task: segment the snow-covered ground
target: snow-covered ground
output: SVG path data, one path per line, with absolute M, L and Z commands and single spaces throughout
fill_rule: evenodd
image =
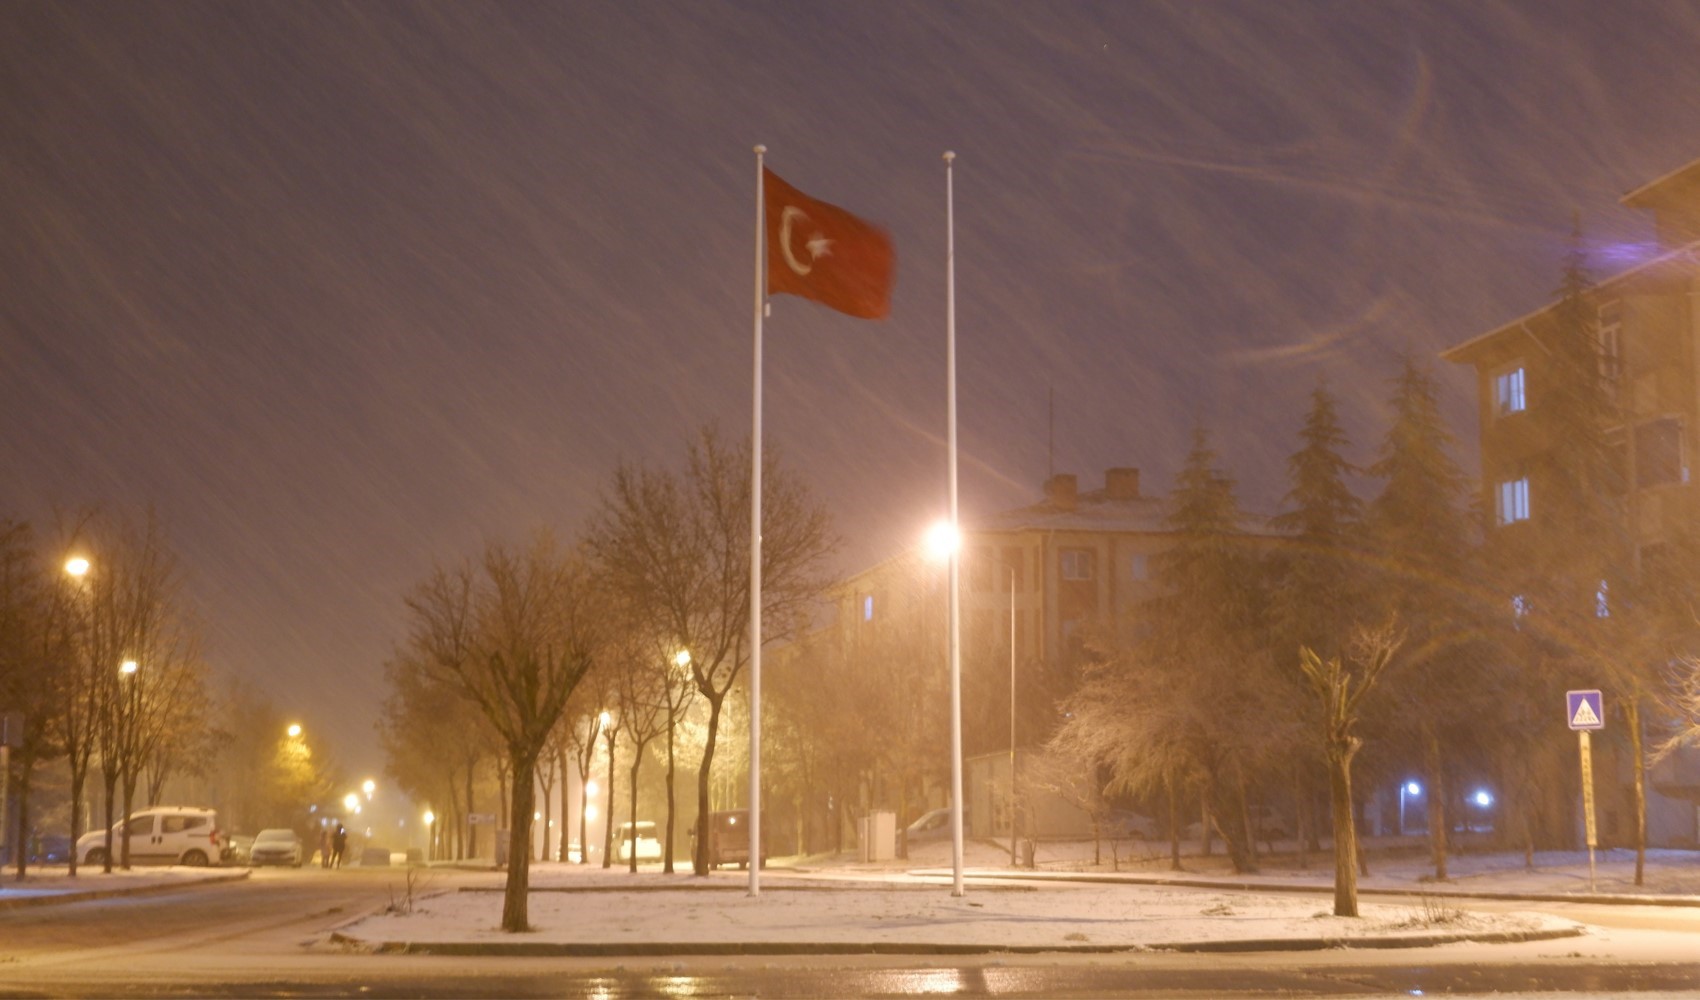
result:
M 1587 854 L 1539 854 L 1534 871 L 1525 870 L 1521 855 L 1468 855 L 1452 858 L 1449 884 L 1433 884 L 1422 857 L 1378 858 L 1365 885 L 1428 895 L 1414 904 L 1363 897 L 1359 919 L 1332 917 L 1329 858 L 1315 855 L 1305 870 L 1285 856 L 1269 861 L 1258 876 L 1234 876 L 1221 858 L 1185 857 L 1183 877 L 1254 883 L 1253 891 L 1127 883 L 1017 882 L 995 878 L 1007 866 L 1007 852 L 971 843 L 964 855 L 970 881 L 964 898 L 949 895 L 949 844 L 917 845 L 906 862 L 860 863 L 840 858 L 799 859 L 763 873 L 761 896 L 749 896 L 747 872 L 721 871 L 703 880 L 682 872 L 668 877 L 651 867 L 637 873 L 571 865 L 533 864 L 529 913 L 533 932 L 515 937 L 499 931 L 501 875 L 493 873 L 473 891 L 433 892 L 429 875 L 411 913 L 368 917 L 344 929 L 346 937 L 366 942 L 563 945 L 665 943 L 696 945 L 744 943 L 1012 948 L 1133 948 L 1237 940 L 1340 940 L 1371 937 L 1513 936 L 1574 926 L 1558 917 L 1533 913 L 1466 913 L 1435 893 L 1460 889 L 1489 892 L 1587 893 Z M 1116 867 L 1131 877 L 1170 877 L 1166 855 L 1121 863 L 1094 865 L 1092 844 L 1048 844 L 1038 854 L 1042 872 L 1108 874 Z M 1663 851 L 1650 854 L 1645 893 L 1700 894 L 1700 853 Z M 1632 892 L 1633 853 L 1603 851 L 1597 863 L 1600 892 Z M 1256 883 L 1313 886 L 1319 893 L 1255 892 Z
M 69 893 L 135 892 L 141 890 L 166 889 L 209 880 L 224 880 L 248 877 L 247 868 L 189 867 L 138 867 L 127 871 L 115 868 L 111 873 L 104 873 L 97 867 L 83 867 L 73 879 L 66 866 L 28 867 L 24 880 L 19 881 L 14 870 L 0 871 L 0 907 L 11 901 L 45 896 L 62 896 Z

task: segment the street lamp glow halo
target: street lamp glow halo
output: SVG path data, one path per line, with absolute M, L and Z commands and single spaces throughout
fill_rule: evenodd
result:
M 956 554 L 961 546 L 961 533 L 954 524 L 947 520 L 936 522 L 927 530 L 924 540 L 926 551 L 932 559 L 943 561 Z
M 139 667 L 138 662 L 132 659 L 126 659 L 119 666 L 120 673 L 127 675 L 133 675 L 138 671 Z
M 76 556 L 68 559 L 65 564 L 64 569 L 67 574 L 73 577 L 80 578 L 88 573 L 91 564 L 87 558 Z
M 302 732 L 301 724 L 293 723 L 288 726 L 286 731 L 288 736 L 292 738 L 298 738 Z
M 688 667 L 692 661 L 691 655 L 688 650 L 682 649 L 672 658 L 675 665 L 681 668 Z

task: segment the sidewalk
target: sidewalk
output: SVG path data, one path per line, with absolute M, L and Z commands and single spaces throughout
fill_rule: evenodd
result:
M 23 882 L 17 881 L 15 871 L 0 873 L 0 910 L 31 906 L 48 905 L 172 891 L 195 885 L 247 879 L 250 873 L 247 868 L 210 867 L 192 868 L 178 866 L 137 868 L 127 871 L 116 869 L 108 875 L 97 868 L 82 867 L 73 879 L 63 865 L 29 869 Z

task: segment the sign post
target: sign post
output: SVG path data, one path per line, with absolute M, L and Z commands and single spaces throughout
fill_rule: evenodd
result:
M 1591 759 L 1591 731 L 1603 729 L 1603 699 L 1600 690 L 1573 690 L 1566 693 L 1566 715 L 1569 728 L 1578 733 L 1586 840 L 1589 852 L 1590 892 L 1595 892 L 1595 852 L 1597 840 Z

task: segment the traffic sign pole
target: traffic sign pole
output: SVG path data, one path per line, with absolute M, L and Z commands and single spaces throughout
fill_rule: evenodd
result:
M 1595 854 L 1597 842 L 1591 759 L 1591 745 L 1590 730 L 1578 730 L 1586 839 L 1589 855 L 1590 893 L 1595 892 Z

